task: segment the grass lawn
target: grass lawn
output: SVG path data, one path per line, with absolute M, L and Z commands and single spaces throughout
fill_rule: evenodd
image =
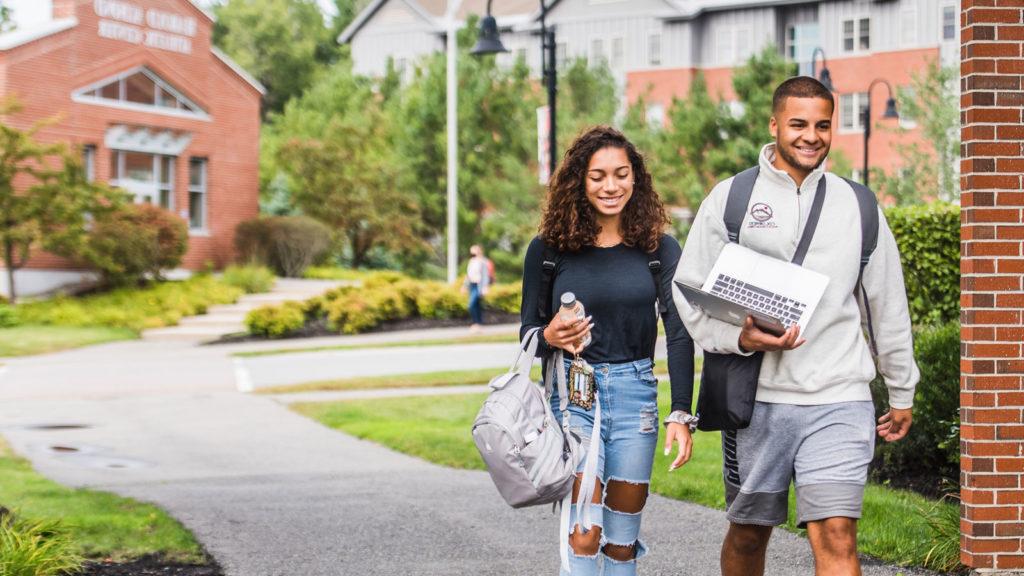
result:
M 116 562 L 126 561 L 150 554 L 156 554 L 170 561 L 201 564 L 205 561 L 201 548 L 188 531 L 157 507 L 106 493 L 64 487 L 45 478 L 35 472 L 27 461 L 13 454 L 5 443 L 0 439 L 0 504 L 10 508 L 20 517 L 35 520 L 59 520 L 68 531 L 80 553 L 87 559 L 99 560 L 109 558 Z
M 286 348 L 236 353 L 232 356 L 241 357 L 251 357 L 308 352 L 351 350 L 384 348 L 437 346 L 463 344 L 498 343 L 510 343 L 520 341 L 517 334 L 496 334 L 440 339 L 429 339 L 405 341 L 325 346 L 300 348 Z
M 401 398 L 293 405 L 293 409 L 328 426 L 414 456 L 447 466 L 471 469 L 485 469 L 470 436 L 470 426 L 485 396 L 480 393 L 458 396 Z M 955 508 L 952 504 L 939 504 L 909 492 L 870 485 L 865 494 L 864 516 L 859 523 L 859 550 L 888 562 L 906 565 L 922 565 L 935 540 L 924 518 L 925 511 L 939 505 L 948 511 Z M 720 435 L 716 433 L 697 433 L 694 437 L 693 458 L 684 468 L 671 473 L 666 472 L 671 459 L 657 449 L 651 490 L 668 497 L 688 501 L 724 510 L 724 492 L 721 479 Z M 669 384 L 663 379 L 659 392 L 661 414 L 668 413 Z M 790 504 L 791 518 L 794 514 L 795 499 L 791 491 Z M 416 426 L 409 427 L 409 414 L 416 414 Z M 799 532 L 791 522 L 786 528 Z
M 275 394 L 318 391 L 332 391 L 361 390 L 387 388 L 404 388 L 450 386 L 487 384 L 493 377 L 508 369 L 504 367 L 472 370 L 448 371 L 390 376 L 359 377 L 261 388 L 254 391 L 259 394 Z M 532 368 L 531 377 L 539 381 L 541 371 L 539 363 Z
M 20 356 L 52 352 L 106 342 L 139 338 L 137 333 L 127 328 L 57 326 L 46 325 L 26 325 L 0 329 L 0 356 Z

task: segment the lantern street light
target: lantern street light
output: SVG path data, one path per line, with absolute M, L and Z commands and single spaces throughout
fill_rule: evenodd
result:
M 545 18 L 548 10 L 544 0 L 540 0 L 540 8 L 542 71 L 543 80 L 547 90 L 549 123 L 549 178 L 554 174 L 557 158 L 556 135 L 556 105 L 557 83 L 555 29 L 547 26 Z M 500 34 L 495 20 L 491 14 L 491 0 L 487 1 L 486 16 L 481 20 L 479 41 L 470 53 L 477 55 L 494 54 L 501 52 L 507 52 L 500 40 Z
M 812 53 L 811 72 L 811 77 L 816 77 L 816 65 L 817 55 L 821 54 L 822 68 L 820 75 L 817 78 L 829 92 L 836 92 L 832 84 L 830 72 L 828 68 L 824 51 L 821 47 L 816 47 Z
M 864 130 L 863 153 L 863 182 L 865 186 L 869 186 L 869 172 L 868 147 L 871 130 L 871 91 L 878 83 L 882 83 L 886 86 L 889 96 L 887 100 L 883 118 L 890 119 L 898 119 L 899 117 L 892 87 L 889 82 L 883 79 L 875 79 L 870 84 L 867 91 L 867 100 L 863 115 Z

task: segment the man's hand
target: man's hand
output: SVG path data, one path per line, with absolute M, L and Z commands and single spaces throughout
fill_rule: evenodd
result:
M 899 409 L 891 408 L 889 411 L 878 419 L 879 424 L 876 429 L 879 436 L 887 442 L 894 442 L 899 440 L 906 436 L 912 424 L 912 409 Z
M 590 315 L 584 319 L 573 318 L 570 322 L 564 322 L 559 314 L 555 314 L 549 325 L 545 328 L 543 333 L 545 341 L 552 347 L 560 348 L 574 354 L 582 350 L 580 346 L 584 338 L 593 326 Z
M 673 442 L 678 443 L 678 452 L 676 457 L 670 466 L 669 472 L 671 472 L 687 463 L 691 457 L 692 449 L 692 440 L 689 426 L 674 422 L 670 422 L 667 426 L 664 448 L 664 453 L 667 457 L 671 452 Z
M 807 340 L 799 338 L 800 332 L 799 325 L 794 325 L 779 337 L 763 331 L 755 325 L 752 317 L 748 316 L 743 325 L 739 340 L 740 349 L 750 352 L 756 351 L 769 352 L 795 349 L 803 344 Z

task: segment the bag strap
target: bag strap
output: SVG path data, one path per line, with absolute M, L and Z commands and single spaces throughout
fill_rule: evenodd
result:
M 746 215 L 755 182 L 759 173 L 759 166 L 754 166 L 736 175 L 733 179 L 731 184 L 724 214 L 724 219 L 730 242 L 738 243 L 741 227 Z
M 537 349 L 539 345 L 539 326 L 528 330 L 524 336 L 517 350 L 517 354 L 511 368 L 510 372 L 516 372 L 528 379 L 535 359 Z M 525 362 L 522 360 L 526 358 Z
M 862 283 L 864 270 L 877 245 L 880 223 L 878 213 L 878 205 L 877 198 L 871 190 L 862 184 L 844 178 L 854 191 L 857 199 L 861 218 L 862 240 L 860 268 L 856 288 L 859 292 L 861 302 L 865 310 L 869 343 L 872 353 L 877 357 L 878 351 L 874 335 L 872 317 L 867 295 Z
M 662 284 L 662 264 L 658 256 L 658 252 L 648 253 L 648 266 L 654 282 L 657 296 L 657 307 L 659 315 L 663 317 L 667 313 L 668 309 L 667 305 L 668 299 L 665 294 Z
M 792 260 L 793 264 L 802 265 L 819 221 L 826 191 L 826 183 L 824 173 L 820 178 L 817 185 L 815 197 L 812 204 L 810 213 L 795 254 Z
M 553 282 L 558 263 L 561 259 L 561 253 L 553 248 L 545 245 L 543 250 L 542 269 L 540 297 L 538 301 L 538 315 L 541 320 L 545 321 L 552 317 L 551 301 L 553 286 Z

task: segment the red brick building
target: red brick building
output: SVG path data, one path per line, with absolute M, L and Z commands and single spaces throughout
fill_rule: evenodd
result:
M 962 33 L 961 64 L 962 213 L 961 284 L 962 329 L 961 384 L 961 525 L 962 561 L 980 574 L 1021 574 L 1024 570 L 1024 354 L 1021 343 L 1024 338 L 1024 250 L 1021 243 L 1024 238 L 1024 181 L 1024 116 L 1024 0 L 963 0 L 961 18 Z
M 210 43 L 214 20 L 190 0 L 53 0 L 53 18 L 48 22 L 0 35 L 0 95 L 17 97 L 24 109 L 4 120 L 22 129 L 41 119 L 59 116 L 59 122 L 41 131 L 39 138 L 46 142 L 65 141 L 81 147 L 88 173 L 97 181 L 108 182 L 132 193 L 137 201 L 161 205 L 178 215 L 189 224 L 189 247 L 182 266 L 193 271 L 210 263 L 219 267 L 232 259 L 235 225 L 258 214 L 258 155 L 262 86 Z M 40 252 L 16 276 L 21 294 L 44 292 L 81 279 L 85 272 L 71 262 Z

